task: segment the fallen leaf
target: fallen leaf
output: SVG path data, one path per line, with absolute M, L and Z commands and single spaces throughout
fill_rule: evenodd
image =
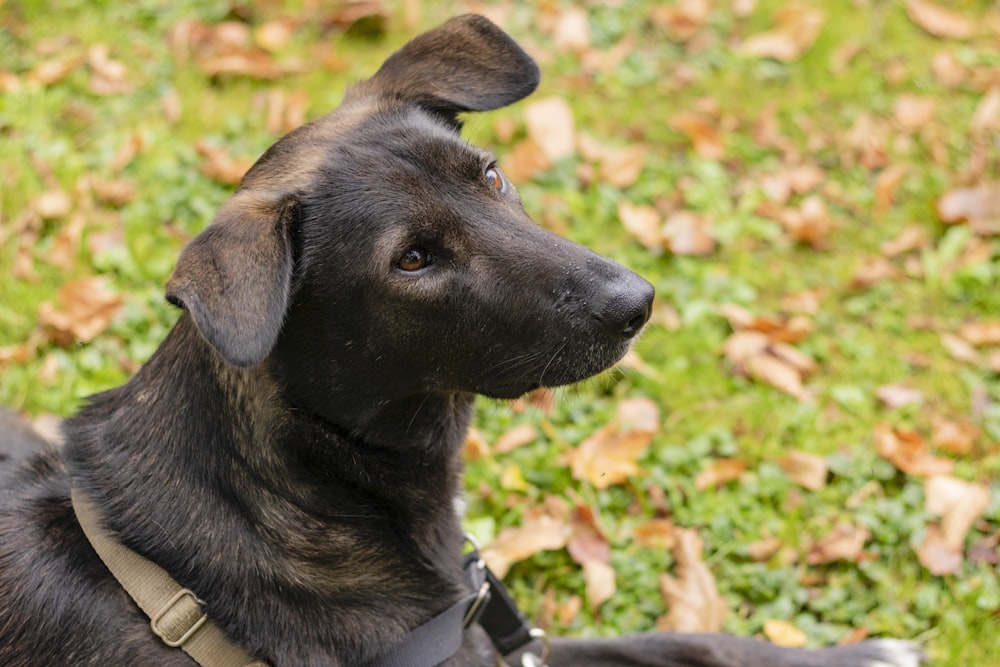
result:
M 963 338 L 947 332 L 943 332 L 940 336 L 941 343 L 951 357 L 959 361 L 976 364 L 981 363 L 981 358 L 975 347 Z
M 601 489 L 622 482 L 640 472 L 637 461 L 646 451 L 659 428 L 659 409 L 653 401 L 643 398 L 630 398 L 620 402 L 614 419 L 570 451 L 568 458 L 574 479 L 588 481 Z
M 525 105 L 524 114 L 528 137 L 540 148 L 542 153 L 551 164 L 571 156 L 575 153 L 575 134 L 573 114 L 568 102 L 563 97 L 548 97 Z
M 466 461 L 474 461 L 490 456 L 490 450 L 488 442 L 484 434 L 476 428 L 469 428 L 463 447 L 463 453 Z
M 104 278 L 91 276 L 77 279 L 64 284 L 58 291 L 56 297 L 58 306 L 46 301 L 38 307 L 38 318 L 40 323 L 49 330 L 52 338 L 57 344 L 67 346 L 76 341 L 85 343 L 91 341 L 108 327 L 123 305 L 122 297 L 108 288 Z
M 512 527 L 501 530 L 492 543 L 481 552 L 484 559 L 495 574 L 500 578 L 504 577 L 512 565 L 542 551 L 565 548 L 570 535 L 570 527 L 565 523 L 544 514 L 536 517 L 528 518 L 518 527 Z
M 680 43 L 686 42 L 696 35 L 706 24 L 712 9 L 712 0 L 680 0 L 676 3 L 664 4 L 656 4 L 651 11 L 650 18 L 654 25 L 664 30 L 668 38 L 672 41 Z
M 645 548 L 653 548 L 661 550 L 669 550 L 677 543 L 677 529 L 674 523 L 667 519 L 653 519 L 632 528 L 633 538 L 638 545 Z
M 990 502 L 990 492 L 987 485 L 967 482 L 947 475 L 931 476 L 925 480 L 925 508 L 928 514 L 941 517 L 940 529 L 942 541 L 947 547 L 960 552 L 964 544 L 966 536 L 975 522 L 986 510 Z
M 825 458 L 797 450 L 791 450 L 778 460 L 778 464 L 787 475 L 796 483 L 810 490 L 817 491 L 825 487 L 828 473 L 828 466 Z
M 909 170 L 909 166 L 902 164 L 894 164 L 881 171 L 876 178 L 874 189 L 874 201 L 873 210 L 876 215 L 882 215 L 890 208 L 894 200 L 895 195 Z M 908 229 L 922 229 L 918 227 L 912 227 Z
M 634 184 L 638 179 L 645 165 L 646 147 L 642 145 L 637 144 L 618 149 L 608 148 L 604 150 L 599 161 L 599 176 L 602 181 L 617 188 L 625 188 Z
M 272 52 L 280 51 L 288 42 L 293 35 L 295 26 L 291 21 L 285 20 L 272 20 L 259 25 L 254 28 L 252 33 L 254 41 L 256 44 L 267 51 Z
M 657 629 L 681 632 L 717 632 L 721 629 L 726 613 L 725 600 L 719 595 L 713 576 L 702 560 L 703 541 L 695 529 L 677 528 L 677 543 L 671 552 L 675 562 L 676 577 L 663 572 L 660 577 L 661 591 L 669 612 L 657 621 Z
M 893 264 L 883 257 L 879 256 L 869 258 L 862 260 L 855 270 L 850 282 L 851 287 L 857 289 L 869 287 L 877 283 L 899 277 L 899 272 Z
M 674 115 L 670 120 L 670 126 L 682 133 L 692 142 L 695 151 L 699 156 L 711 160 L 719 160 L 724 157 L 725 151 L 721 137 L 718 130 L 709 117 L 703 114 L 693 111 L 683 111 Z
M 678 211 L 671 214 L 664 225 L 662 232 L 665 243 L 672 253 L 676 255 L 704 255 L 711 254 L 715 248 L 715 240 L 712 234 L 712 226 L 711 221 L 707 216 L 687 211 Z
M 25 76 L 25 80 L 29 83 L 44 86 L 51 86 L 63 81 L 71 74 L 84 62 L 84 58 L 80 56 L 71 56 L 43 61 L 34 66 Z
M 514 427 L 499 437 L 495 442 L 493 448 L 495 452 L 505 454 L 535 441 L 538 437 L 538 433 L 533 425 L 525 423 Z
M 522 470 L 517 464 L 511 463 L 504 468 L 500 477 L 500 485 L 503 490 L 510 491 L 527 492 L 531 488 L 527 481 L 524 479 Z
M 767 639 L 778 646 L 787 647 L 804 647 L 807 643 L 807 638 L 806 634 L 787 621 L 772 619 L 767 619 L 764 624 L 763 628 L 763 632 Z
M 661 218 L 659 213 L 654 207 L 646 205 L 634 205 L 626 201 L 620 201 L 617 210 L 619 218 L 625 230 L 649 250 L 661 250 L 663 246 L 663 238 L 661 232 Z
M 739 459 L 729 458 L 721 458 L 712 460 L 695 478 L 695 488 L 700 491 L 721 486 L 726 483 L 740 478 L 749 466 L 747 462 Z
M 31 202 L 31 208 L 41 219 L 50 220 L 63 218 L 68 215 L 72 207 L 72 201 L 68 194 L 61 190 L 47 190 L 34 197 Z
M 588 11 L 582 7 L 569 7 L 561 12 L 556 21 L 553 36 L 553 42 L 556 49 L 561 52 L 581 53 L 589 49 L 591 44 Z
M 762 354 L 749 357 L 745 363 L 746 370 L 749 376 L 772 386 L 790 395 L 800 401 L 807 401 L 809 396 L 802 383 L 802 377 L 798 369 L 785 361 L 770 355 Z
M 909 405 L 922 403 L 924 399 L 923 393 L 916 389 L 903 385 L 893 384 L 879 386 L 876 391 L 876 396 L 883 405 L 890 409 L 897 409 Z
M 893 109 L 896 120 L 902 128 L 909 130 L 917 130 L 921 129 L 933 121 L 936 110 L 936 101 L 933 97 L 910 94 L 902 94 L 895 102 Z
M 888 258 L 893 258 L 906 253 L 926 248 L 930 246 L 930 241 L 923 227 L 915 225 L 911 225 L 903 230 L 898 236 L 893 239 L 882 244 L 880 248 L 882 255 Z
M 587 600 L 592 612 L 596 611 L 601 605 L 613 596 L 616 590 L 616 572 L 609 564 L 594 560 L 588 560 L 582 565 Z
M 1000 129 L 1000 85 L 994 85 L 983 96 L 977 106 L 970 125 L 971 129 L 975 131 L 987 131 Z
M 776 26 L 771 30 L 750 36 L 736 49 L 743 56 L 771 58 L 785 62 L 790 62 L 799 58 L 814 44 L 822 29 L 825 18 L 823 12 L 816 8 L 800 4 L 789 4 L 782 7 L 775 15 Z
M 941 576 L 960 573 L 963 559 L 962 553 L 950 547 L 946 542 L 939 526 L 931 523 L 927 528 L 924 538 L 916 550 L 918 560 L 932 575 Z
M 978 347 L 992 345 L 1000 345 L 1000 320 L 990 320 L 986 321 L 974 321 L 964 323 L 959 329 L 959 335 L 970 344 Z
M 754 562 L 761 562 L 769 560 L 772 556 L 780 550 L 783 545 L 779 538 L 772 536 L 768 536 L 747 545 L 747 554 Z
M 200 141 L 195 144 L 195 150 L 205 158 L 200 168 L 203 174 L 221 183 L 229 185 L 237 185 L 254 162 L 252 158 L 233 158 L 223 149 L 212 145 L 204 141 Z
M 817 289 L 810 289 L 785 295 L 781 298 L 780 305 L 783 310 L 795 313 L 799 313 L 809 315 L 815 315 L 820 311 L 821 299 L 821 292 Z
M 907 13 L 911 20 L 930 34 L 937 37 L 963 40 L 974 36 L 976 32 L 976 26 L 972 21 L 959 13 L 925 0 L 908 0 L 907 5 Z
M 925 477 L 950 474 L 954 467 L 954 462 L 948 459 L 933 456 L 924 438 L 916 431 L 894 428 L 885 424 L 876 424 L 873 433 L 878 454 L 893 463 L 902 473 Z
M 821 564 L 839 561 L 856 562 L 862 551 L 864 545 L 871 536 L 870 531 L 862 525 L 839 523 L 810 547 L 806 560 L 810 564 Z
M 951 224 L 981 220 L 990 221 L 1000 218 L 1000 184 L 994 183 L 988 183 L 972 187 L 962 187 L 953 189 L 938 199 L 936 207 L 940 221 Z
M 505 154 L 503 162 L 504 171 L 513 182 L 526 182 L 548 169 L 552 166 L 552 162 L 546 155 L 542 148 L 532 139 L 528 138 L 517 143 Z
M 955 454 L 966 454 L 971 451 L 975 440 L 978 434 L 978 429 L 972 424 L 968 422 L 959 422 L 950 420 L 935 414 L 932 418 L 932 428 L 931 441 L 936 448 Z

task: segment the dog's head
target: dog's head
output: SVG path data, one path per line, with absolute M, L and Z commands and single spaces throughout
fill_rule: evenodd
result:
M 285 136 L 261 157 L 210 226 L 186 247 L 166 288 L 169 300 L 187 309 L 204 338 L 231 364 L 248 367 L 268 362 L 298 403 L 322 413 L 325 400 L 345 387 L 378 401 L 427 392 L 477 393 L 511 398 L 538 386 L 569 384 L 599 372 L 619 360 L 649 316 L 653 287 L 632 272 L 534 224 L 524 211 L 514 188 L 489 154 L 460 138 L 459 112 L 492 110 L 524 98 L 538 86 L 538 66 L 507 35 L 483 17 L 461 16 L 411 41 L 389 59 L 373 77 L 351 89 L 340 109 Z

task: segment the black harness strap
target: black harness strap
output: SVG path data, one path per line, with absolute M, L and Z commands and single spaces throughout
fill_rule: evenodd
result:
M 501 581 L 491 572 L 477 552 L 473 551 L 466 556 L 464 567 L 468 585 L 473 592 L 433 618 L 409 632 L 396 644 L 366 667 L 436 667 L 456 653 L 461 646 L 464 630 L 477 621 L 486 632 L 501 655 L 505 655 L 523 646 L 532 640 L 532 628 Z

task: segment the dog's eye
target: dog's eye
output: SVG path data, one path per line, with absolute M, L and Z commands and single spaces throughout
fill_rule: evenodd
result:
M 422 248 L 410 248 L 401 256 L 397 263 L 398 268 L 404 271 L 411 272 L 417 271 L 424 268 L 432 263 L 433 258 L 427 251 Z
M 490 186 L 498 192 L 504 192 L 507 187 L 507 180 L 500 170 L 495 166 L 491 166 L 485 170 L 484 174 Z

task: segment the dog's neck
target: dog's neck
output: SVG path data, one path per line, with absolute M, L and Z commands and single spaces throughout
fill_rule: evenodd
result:
M 458 396 L 425 396 L 385 404 L 367 432 L 301 412 L 283 401 L 281 389 L 266 366 L 239 370 L 222 362 L 184 315 L 158 351 L 127 385 L 94 397 L 91 405 L 68 423 L 67 454 L 74 485 L 95 500 L 111 528 L 132 548 L 156 560 L 180 581 L 197 592 L 199 579 L 222 576 L 219 559 L 241 562 L 263 576 L 213 585 L 230 593 L 232 601 L 208 601 L 210 615 L 235 613 L 273 615 L 329 614 L 349 623 L 351 615 L 380 615 L 378 600 L 358 604 L 352 591 L 353 573 L 340 571 L 361 556 L 376 563 L 368 577 L 412 578 L 415 602 L 431 581 L 459 592 L 461 530 L 452 503 L 460 485 L 460 449 L 471 408 L 471 398 Z M 408 610 L 395 609 L 397 621 L 412 624 L 453 601 L 447 598 L 420 602 Z M 233 526 L 225 534 L 208 536 L 184 525 Z M 288 600 L 273 600 L 273 580 L 288 588 Z M 425 433 L 425 441 L 397 442 L 408 432 Z M 111 462 L 124 460 L 121 452 L 130 452 L 132 464 L 125 470 Z M 245 598 L 268 598 L 259 612 Z M 321 621 L 304 627 L 325 627 Z

